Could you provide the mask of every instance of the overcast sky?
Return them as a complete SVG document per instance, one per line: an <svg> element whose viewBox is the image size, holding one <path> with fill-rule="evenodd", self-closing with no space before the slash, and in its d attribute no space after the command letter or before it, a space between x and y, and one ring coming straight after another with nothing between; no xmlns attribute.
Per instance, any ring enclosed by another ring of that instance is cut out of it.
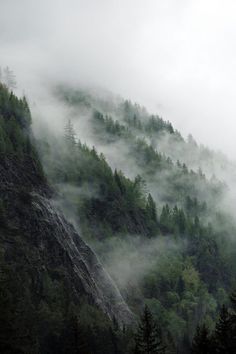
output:
<svg viewBox="0 0 236 354"><path fill-rule="evenodd" d="M8 65L15 71L20 85L30 97L32 88L47 80L64 79L101 86L147 106L150 111L158 113L170 121L185 134L191 133L201 142L211 147L222 150L236 160L236 0L74 0L0 0L0 66Z"/></svg>

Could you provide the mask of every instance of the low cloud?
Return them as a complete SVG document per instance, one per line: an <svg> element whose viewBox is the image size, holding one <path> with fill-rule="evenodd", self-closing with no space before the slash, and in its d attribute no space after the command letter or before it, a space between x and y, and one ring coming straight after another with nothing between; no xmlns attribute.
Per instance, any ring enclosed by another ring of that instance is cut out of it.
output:
<svg viewBox="0 0 236 354"><path fill-rule="evenodd" d="M1 49L0 62L1 66L9 65L17 75L19 92L25 91L28 96L40 104L40 94L51 82L66 81L72 84L79 83L84 85L104 87L147 106L152 111L156 111L172 122L185 134L192 133L200 142L222 150L234 159L235 143L234 131L236 113L234 92L236 51L233 45L236 33L236 26L234 16L236 8L235 2L230 0L226 3L221 0L182 1L169 0L164 2L152 0L147 3L143 0L114 1L56 0L38 2L27 0L10 0L0 3L0 45Z"/></svg>

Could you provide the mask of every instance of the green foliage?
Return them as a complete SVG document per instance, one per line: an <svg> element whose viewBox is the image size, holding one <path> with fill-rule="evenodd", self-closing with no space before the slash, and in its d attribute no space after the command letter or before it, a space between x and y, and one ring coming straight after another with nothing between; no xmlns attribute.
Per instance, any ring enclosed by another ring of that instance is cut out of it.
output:
<svg viewBox="0 0 236 354"><path fill-rule="evenodd" d="M197 326L195 335L193 339L192 348L191 353L220 353L220 354L227 353L232 354L236 352L236 323L235 318L236 314L235 309L235 294L232 294L231 299L232 304L232 308L230 310L224 305L221 307L219 317L214 330L211 334L205 324L201 326Z"/></svg>
<svg viewBox="0 0 236 354"><path fill-rule="evenodd" d="M24 258L23 253L29 257L32 250L26 250L21 235L15 235L14 240L16 249L10 251L1 247L0 262L0 352L5 354L55 354L79 353L88 354L107 354L128 353L128 347L132 338L132 334L129 330L124 331L114 322L109 321L105 314L92 305L88 303L86 298L81 298L81 303L75 303L71 290L66 279L62 280L60 269L52 271L45 269L39 275L33 264L28 264ZM1 224L0 231L1 238L5 235L10 239L8 228L4 229Z"/></svg>
<svg viewBox="0 0 236 354"><path fill-rule="evenodd" d="M140 354L155 354L159 353L164 354L165 352L165 347L162 342L162 337L160 328L159 328L155 322L151 313L147 306L145 306L137 332L135 338L135 353Z"/></svg>
<svg viewBox="0 0 236 354"><path fill-rule="evenodd" d="M93 115L94 123L94 128L96 131L100 130L100 132L104 131L108 135L106 136L107 142L111 142L122 137L123 138L127 138L130 136L130 132L128 128L118 122L117 119L115 122L110 116L106 116L104 117L99 111L95 111Z"/></svg>
<svg viewBox="0 0 236 354"><path fill-rule="evenodd" d="M5 263L3 254L2 253L1 258L0 296L0 351L7 354L16 353L36 353L39 345L36 330L36 324L34 320L35 310L32 304L30 293L26 285L26 274L24 274L25 278L23 284L15 269L14 269Z"/></svg>
<svg viewBox="0 0 236 354"><path fill-rule="evenodd" d="M35 149L30 140L30 132L31 116L29 108L25 96L21 99L17 98L13 93L8 90L6 86L0 84L0 153L9 154L15 154L18 158L22 158L25 154L29 155L35 159L39 164L37 153Z"/></svg>
<svg viewBox="0 0 236 354"><path fill-rule="evenodd" d="M103 155L83 144L75 136L71 125L72 136L74 141L72 149L68 145L68 141L66 137L64 143L55 141L52 146L44 143L40 147L44 162L49 178L59 189L66 204L66 208L70 207L74 214L74 218L79 222L83 235L93 245L105 264L109 258L109 252L116 252L111 246L113 238L122 238L124 245L124 249L128 247L127 233L133 235L140 235L142 240L149 238L155 239L161 235L172 239L172 243L176 245L168 254L168 247L164 249L163 254L157 255L154 247L153 252L144 256L151 260L148 272L143 274L139 283L135 279L131 279L132 286L125 290L125 295L133 310L139 311L138 303L143 300L151 302L150 306L155 316L159 320L163 330L173 338L177 346L181 348L189 343L199 321L206 320L212 328L215 319L217 308L217 301L221 301L218 292L219 284L224 290L230 282L230 274L220 253L218 243L219 235L215 233L212 226L204 222L208 208L205 202L200 202L197 198L192 196L192 180L196 179L201 180L205 183L205 177L196 173L189 171L186 166L179 163L175 165L168 160L163 168L163 158L143 140L137 140L138 151L136 157L142 161L142 165L147 171L146 166L154 171L158 169L170 169L171 173L167 181L171 186L175 183L176 190L183 189L183 201L182 206L172 205L168 203L161 208L159 217L154 197L147 191L146 183L141 176L137 176L133 181L128 178L120 171L111 169ZM110 119L97 112L93 118L99 126L110 123ZM128 131L120 128L119 123L112 128L115 135L121 130L124 138ZM142 246L137 246L136 252L138 257L142 260ZM179 182L172 182L178 174ZM124 284L117 279L115 273L115 278L119 284ZM46 146L48 153L43 153ZM184 336L186 344L182 343ZM180 239L183 244L179 245Z"/></svg>
<svg viewBox="0 0 236 354"><path fill-rule="evenodd" d="M145 126L145 130L149 133L156 133L165 131L171 134L174 134L174 130L172 124L169 122L165 122L164 120L157 116L151 116Z"/></svg>
<svg viewBox="0 0 236 354"><path fill-rule="evenodd" d="M149 116L137 106L133 106L129 101L124 102L124 109L121 109L123 120L119 121L115 120L110 116L105 116L100 112L96 110L93 116L92 128L96 135L96 139L109 144L118 141L126 146L127 152L127 157L131 160L141 169L143 178L149 183L155 183L160 184L160 189L163 189L161 199L173 204L177 202L182 204L182 206L187 208L192 215L195 212L206 214L206 205L204 201L196 205L197 196L204 199L206 193L210 198L210 202L214 203L217 195L220 195L225 187L217 181L209 183L200 168L197 172L187 169L186 163L181 164L178 160L176 164L170 158L158 152L154 146L150 141L150 131L154 134L158 132L163 132L175 135L177 140L179 139L178 133L173 131L170 124L157 117ZM163 187L163 175L166 180ZM148 137L146 126L148 126ZM140 118L143 113L143 119ZM167 192L165 187L168 186ZM155 139L158 136L154 135Z"/></svg>
<svg viewBox="0 0 236 354"><path fill-rule="evenodd" d="M77 210L78 214L83 216L84 231L88 225L93 225L97 231L106 229L112 232L127 232L135 234L145 234L149 237L155 235L158 231L155 202L150 195L147 199L143 191L144 183L141 177L137 176L134 181L124 176L122 172L116 170L113 172L102 154L99 156L95 148L90 149L79 141L75 144L75 138L73 134L73 152L68 145L68 130L66 128L66 142L64 150L59 149L57 150L52 149L50 154L44 155L46 168L49 172L49 176L54 183L68 183L78 188L83 188L84 192L83 195L73 196L73 207ZM89 193L92 189L95 193ZM88 193L85 192L88 187ZM41 153L43 147L41 145Z"/></svg>
<svg viewBox="0 0 236 354"><path fill-rule="evenodd" d="M163 121L160 117L150 115L141 107L128 101L122 101L118 104L100 99L78 91L72 92L68 89L61 93L66 102L88 115L94 137L94 144L99 143L106 148L113 148L112 144L125 147L126 155L121 157L133 164L140 175L131 180L119 169L112 169L108 164L103 154L98 153L97 147L90 148L75 137L73 126L69 126L69 137L74 141L70 150L67 137L64 141L51 140L50 144L44 141L40 146L41 154L50 180L60 193L65 209L72 211L73 219L79 224L82 235L92 245L121 289L126 301L135 312L139 313L142 302L147 303L163 329L165 339L172 338L175 346L179 352L187 353L198 323L206 323L209 331L213 330L219 307L227 300L227 294L235 283L235 244L232 238L236 231L231 218L224 213L219 202L225 186L215 179L208 180L201 169L191 170L185 162L169 158L175 155L173 150L168 157L158 150L159 138L164 137L174 140L178 149L178 143L198 149L197 144L190 138L187 144L170 123ZM125 254L127 258L120 257L124 264L115 263L117 254ZM200 327L198 336L206 341L206 336ZM107 336L115 342L116 335L111 331ZM117 269L123 270L119 276Z"/></svg>
<svg viewBox="0 0 236 354"><path fill-rule="evenodd" d="M219 319L216 325L214 336L215 338L215 344L218 353L235 353L236 349L236 337L235 328L232 324L232 320L231 315L225 305L223 305L221 309Z"/></svg>

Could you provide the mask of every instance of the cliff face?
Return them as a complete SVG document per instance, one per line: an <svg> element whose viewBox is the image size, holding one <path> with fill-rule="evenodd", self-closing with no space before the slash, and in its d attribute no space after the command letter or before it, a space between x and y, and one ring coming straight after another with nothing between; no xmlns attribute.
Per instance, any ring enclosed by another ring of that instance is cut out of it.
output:
<svg viewBox="0 0 236 354"><path fill-rule="evenodd" d="M71 224L67 222L62 214L54 205L52 199L52 193L33 158L26 156L20 160L12 155L7 157L3 154L0 158L0 196L2 203L0 234L1 250L7 264L14 265L14 269L19 277L23 268L28 280L29 290L36 303L44 297L44 280L47 275L54 281L66 283L66 288L74 302L78 303L83 296L91 304L97 305L111 319L116 318L119 323L130 324L133 320L133 316L115 285L98 260L95 254L81 238Z"/></svg>

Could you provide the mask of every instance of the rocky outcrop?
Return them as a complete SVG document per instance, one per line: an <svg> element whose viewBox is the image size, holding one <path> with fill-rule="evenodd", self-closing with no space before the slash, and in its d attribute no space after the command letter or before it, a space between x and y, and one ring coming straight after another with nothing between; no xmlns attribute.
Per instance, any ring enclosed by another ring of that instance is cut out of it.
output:
<svg viewBox="0 0 236 354"><path fill-rule="evenodd" d="M1 246L4 250L6 259L14 261L14 257L23 257L25 262L30 265L30 286L36 297L41 298L42 280L45 273L49 273L59 281L66 281L69 291L75 302L79 302L82 297L86 297L89 303L96 305L111 319L115 317L119 323L129 324L133 322L134 318L116 286L88 245L81 238L71 224L67 222L60 210L55 207L52 197L53 193L47 184L43 175L38 169L37 165L31 157L25 157L20 161L13 156L1 156L0 161L0 196L3 207L1 221L2 225L0 234ZM20 249L18 241L16 246L16 239L20 237Z"/></svg>

